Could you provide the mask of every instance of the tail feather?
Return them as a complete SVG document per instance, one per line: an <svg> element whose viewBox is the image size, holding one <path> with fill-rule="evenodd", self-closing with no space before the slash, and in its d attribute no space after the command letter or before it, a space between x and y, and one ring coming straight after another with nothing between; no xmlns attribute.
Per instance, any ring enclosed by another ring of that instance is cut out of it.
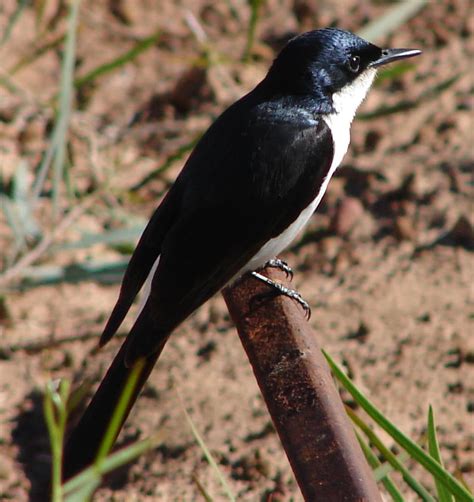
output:
<svg viewBox="0 0 474 502"><path fill-rule="evenodd" d="M63 454L63 477L67 480L92 463L96 457L105 433L113 415L123 390L133 370L133 366L129 368L126 364L127 342L124 343L107 372L92 400L68 439ZM165 338L156 350L145 358L143 366L138 377L137 383L119 428L121 428L164 347L166 340Z"/></svg>

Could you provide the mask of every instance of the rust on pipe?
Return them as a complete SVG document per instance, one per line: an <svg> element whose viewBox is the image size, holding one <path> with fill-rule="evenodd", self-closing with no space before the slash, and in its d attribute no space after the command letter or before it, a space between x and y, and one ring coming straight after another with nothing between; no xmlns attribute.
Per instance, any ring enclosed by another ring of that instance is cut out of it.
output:
<svg viewBox="0 0 474 502"><path fill-rule="evenodd" d="M382 501L372 474L356 438L331 375L330 371L302 309L294 300L282 296L256 301L260 295L271 291L269 287L248 274L241 281L223 291L223 295L253 369L263 396L304 498L307 502ZM279 270L268 268L263 273L274 281L286 283L285 274Z"/></svg>

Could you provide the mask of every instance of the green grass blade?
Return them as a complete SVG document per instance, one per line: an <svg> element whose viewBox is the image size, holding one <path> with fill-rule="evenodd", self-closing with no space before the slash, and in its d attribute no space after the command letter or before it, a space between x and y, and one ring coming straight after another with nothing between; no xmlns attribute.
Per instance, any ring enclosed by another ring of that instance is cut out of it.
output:
<svg viewBox="0 0 474 502"><path fill-rule="evenodd" d="M378 71L376 80L374 85L378 86L385 81L391 81L400 77L405 74L416 70L416 65L412 63L402 61L392 66L389 66Z"/></svg>
<svg viewBox="0 0 474 502"><path fill-rule="evenodd" d="M65 165L67 134L72 105L73 89L73 78L75 62L76 38L77 25L80 0L76 0L71 3L68 21L68 26L61 72L61 78L59 98L58 128L56 150L52 160L53 176L53 220L55 220L59 210L59 193Z"/></svg>
<svg viewBox="0 0 474 502"><path fill-rule="evenodd" d="M5 220L10 228L12 232L13 236L15 240L16 251L20 251L26 248L26 236L22 225L21 224L15 205L10 198L0 193L0 207L5 217Z"/></svg>
<svg viewBox="0 0 474 502"><path fill-rule="evenodd" d="M49 146L44 155L40 165L33 189L32 206L35 206L39 198L50 167L53 163L53 215L56 215L58 207L59 191L59 186L61 181L66 155L66 141L68 128L72 105L73 83L73 75L75 59L76 32L80 0L74 0L70 7L64 54L62 63L60 88L59 97L59 108L49 143Z"/></svg>
<svg viewBox="0 0 474 502"><path fill-rule="evenodd" d="M421 99L437 98L441 93L450 88L453 84L457 82L460 77L465 74L461 72L454 75L442 81L438 84L429 89L421 95Z"/></svg>
<svg viewBox="0 0 474 502"><path fill-rule="evenodd" d="M25 237L39 237L41 233L33 213L33 209L31 205L31 200L29 176L29 167L26 161L22 160L19 163L15 171L13 181L12 198L17 210L24 232Z"/></svg>
<svg viewBox="0 0 474 502"><path fill-rule="evenodd" d="M422 93L418 99L414 100L403 100L391 106L383 105L371 112L358 114L358 120L368 120L412 109L420 105L419 104L428 100L437 98L441 93L448 89L459 79L462 74L459 73L445 80Z"/></svg>
<svg viewBox="0 0 474 502"><path fill-rule="evenodd" d="M32 52L25 55L11 67L8 69L8 73L11 77L13 75L26 66L30 64L46 53L50 50L55 49L60 45L64 43L65 38L65 34L60 34L50 41L38 47L34 48Z"/></svg>
<svg viewBox="0 0 474 502"><path fill-rule="evenodd" d="M249 61L251 56L252 49L254 44L255 38L256 25L257 25L260 7L264 0L247 0L250 5L251 11L247 32L247 36L246 45L244 56L244 61Z"/></svg>
<svg viewBox="0 0 474 502"><path fill-rule="evenodd" d="M369 464L373 470L374 476L377 482L381 481L387 491L391 496L394 502L404 502L403 496L387 472L380 476L376 475L376 469L381 466L385 468L385 464L382 464L367 443L356 430L356 436ZM390 464L388 467L393 470L393 468Z"/></svg>
<svg viewBox="0 0 474 502"><path fill-rule="evenodd" d="M34 184L33 188L33 192L32 205L35 206L41 194L47 175L49 169L57 146L59 133L58 131L59 127L58 125L58 121L56 121L53 129L49 143L49 146L46 151L42 158Z"/></svg>
<svg viewBox="0 0 474 502"><path fill-rule="evenodd" d="M46 387L43 404L45 419L49 435L52 455L52 475L51 482L52 502L61 502L63 496L61 483L62 479L62 453L64 436L67 419L67 401L70 387L70 383L65 380L61 380L58 389L51 381Z"/></svg>
<svg viewBox="0 0 474 502"><path fill-rule="evenodd" d="M229 10L229 12L232 18L238 21L240 21L240 17L238 9L234 6L233 1L234 0L225 0L225 2Z"/></svg>
<svg viewBox="0 0 474 502"><path fill-rule="evenodd" d="M25 97L25 93L22 88L21 88L15 83L13 81L9 76L0 69L0 87L2 87L12 94L18 96L20 96Z"/></svg>
<svg viewBox="0 0 474 502"><path fill-rule="evenodd" d="M59 445L60 443L57 424L56 424L52 393L52 389L48 386L44 397L43 410L48 431L52 456L52 466L51 489L51 498L52 502L60 502L62 498L60 460L60 450Z"/></svg>
<svg viewBox="0 0 474 502"><path fill-rule="evenodd" d="M370 120L381 117L398 113L412 109L418 106L419 102L412 100L403 100L393 105L387 106L388 105L383 105L371 112L361 113L358 117L359 120Z"/></svg>
<svg viewBox="0 0 474 502"><path fill-rule="evenodd" d="M120 398L113 415L110 423L103 438L94 463L97 467L101 463L111 449L119 431L133 393L136 387L138 379L146 361L140 359L135 365L121 394Z"/></svg>
<svg viewBox="0 0 474 502"><path fill-rule="evenodd" d="M104 458L99 465L93 465L83 471L63 485L63 492L68 502L70 501L70 497L75 494L78 490L82 490L86 486L90 486L95 482L97 487L103 475L112 471L125 464L129 463L144 453L158 445L162 440L162 433L158 432L150 437L132 444Z"/></svg>
<svg viewBox="0 0 474 502"><path fill-rule="evenodd" d="M428 454L416 443L403 433L380 412L364 395L345 374L342 370L325 351L322 351L328 362L334 374L348 392L352 395L355 400L379 426L383 428L386 432L420 464L446 487L455 496L457 500L464 502L472 502L473 498L471 493L448 472L444 469Z"/></svg>
<svg viewBox="0 0 474 502"><path fill-rule="evenodd" d="M36 30L39 31L44 18L44 14L49 0L36 0L34 3L33 7L35 12L35 20Z"/></svg>
<svg viewBox="0 0 474 502"><path fill-rule="evenodd" d="M394 31L400 26L404 24L418 13L419 10L427 4L427 0L406 0L402 2L398 2L386 13L367 25L363 29L359 30L357 34L361 37L370 41L375 41L386 36Z"/></svg>
<svg viewBox="0 0 474 502"><path fill-rule="evenodd" d="M90 71L86 74L75 79L74 83L77 89L79 89L85 85L91 83L99 77L111 72L132 61L139 55L154 45L158 40L161 35L161 31L157 31L156 33L140 41L131 49L124 54L110 61L100 65Z"/></svg>
<svg viewBox="0 0 474 502"><path fill-rule="evenodd" d="M182 159L197 143L201 136L199 133L199 136L195 137L192 141L182 146L175 152L174 152L167 157L161 166L147 174L143 179L130 188L130 191L133 192L137 191L148 184L151 181L165 172L177 161Z"/></svg>
<svg viewBox="0 0 474 502"><path fill-rule="evenodd" d="M16 8L12 15L11 15L2 37L0 40L0 47L9 40L12 31L15 25L19 19L25 7L29 4L29 0L18 0Z"/></svg>
<svg viewBox="0 0 474 502"><path fill-rule="evenodd" d="M346 407L346 411L353 422L362 430L369 440L381 453L394 469L398 470L402 475L407 484L415 491L424 502L435 502L435 500L429 493L416 479L397 457L383 443L376 433L350 408Z"/></svg>
<svg viewBox="0 0 474 502"><path fill-rule="evenodd" d="M135 443L126 448L120 450L104 459L99 470L103 475L115 469L130 462L147 451L148 451L163 441L163 435L159 432L151 437Z"/></svg>
<svg viewBox="0 0 474 502"><path fill-rule="evenodd" d="M434 415L432 408L430 404L428 415L428 449L431 456L443 467L439 445L437 437L436 430ZM452 498L449 492L441 482L434 478L436 486L438 498L439 502L452 502Z"/></svg>
<svg viewBox="0 0 474 502"><path fill-rule="evenodd" d="M89 480L91 481L86 482L76 491L70 495L64 497L64 502L85 502L91 500L94 493L97 489L99 487L101 478L99 477Z"/></svg>
<svg viewBox="0 0 474 502"><path fill-rule="evenodd" d="M382 479L394 471L394 467L387 462L385 462L373 470L373 473L376 480L378 481ZM411 457L404 451L403 451L395 457L403 464Z"/></svg>
<svg viewBox="0 0 474 502"><path fill-rule="evenodd" d="M216 462L208 448L203 439L200 435L191 418L183 404L183 410L186 418L196 441L200 447L207 461L211 467L220 483L227 497L231 502L235 502L236 499L231 490L227 482L221 472Z"/></svg>
<svg viewBox="0 0 474 502"><path fill-rule="evenodd" d="M145 227L145 222L142 224L99 233L84 233L80 239L74 241L56 245L51 248L52 252L75 249L83 249L91 247L97 244L114 245L135 244L138 239L142 234Z"/></svg>
<svg viewBox="0 0 474 502"><path fill-rule="evenodd" d="M196 475L193 475L192 478L196 485L199 492L202 496L206 502L213 502L213 499L199 480Z"/></svg>
<svg viewBox="0 0 474 502"><path fill-rule="evenodd" d="M17 289L24 290L46 285L50 285L62 283L76 283L86 281L96 281L103 284L115 284L121 281L129 261L129 258L113 262L95 261L87 262L65 266L46 265L33 267L26 267L21 270L21 282L11 286L12 289Z"/></svg>
<svg viewBox="0 0 474 502"><path fill-rule="evenodd" d="M11 193L10 197L4 194L0 193L0 207L11 230L16 243L16 251L21 251L27 248L28 241L34 238L39 238L41 234L40 230L33 213L31 205L30 186L28 173L29 169L26 160L20 160L13 176Z"/></svg>
<svg viewBox="0 0 474 502"><path fill-rule="evenodd" d="M88 499L98 487L103 475L133 460L146 451L154 447L161 439L160 433L154 435L150 438L135 443L111 455L107 456L112 447L121 425L132 395L136 387L137 382L144 365L144 360L139 360L133 369L122 392L118 403L106 432L103 438L98 452L93 464L89 467L67 482L63 487L64 493L68 502L81 502Z"/></svg>

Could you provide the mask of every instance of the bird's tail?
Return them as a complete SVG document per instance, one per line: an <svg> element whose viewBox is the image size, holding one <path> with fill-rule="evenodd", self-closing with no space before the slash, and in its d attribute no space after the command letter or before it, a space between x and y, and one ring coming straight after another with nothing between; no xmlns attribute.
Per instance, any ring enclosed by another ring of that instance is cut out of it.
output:
<svg viewBox="0 0 474 502"><path fill-rule="evenodd" d="M125 342L116 356L85 412L67 440L63 454L63 478L67 480L92 463L96 457L105 433L117 406L125 386L135 366L128 367L125 362L127 347L127 342ZM164 347L166 341L166 337L155 351L143 359L143 365L139 371L138 379L119 428L121 428Z"/></svg>

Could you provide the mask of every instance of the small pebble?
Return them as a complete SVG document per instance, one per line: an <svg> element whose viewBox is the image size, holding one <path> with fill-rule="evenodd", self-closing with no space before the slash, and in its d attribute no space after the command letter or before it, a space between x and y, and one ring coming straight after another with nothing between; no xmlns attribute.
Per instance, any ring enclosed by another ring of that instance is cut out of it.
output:
<svg viewBox="0 0 474 502"><path fill-rule="evenodd" d="M394 235L399 241L406 240L410 241L414 241L416 237L416 231L413 224L413 220L411 218L404 216L400 216L395 219L394 226Z"/></svg>
<svg viewBox="0 0 474 502"><path fill-rule="evenodd" d="M331 228L334 233L341 236L345 236L348 235L360 220L364 210L363 206L359 199L353 197L349 197L342 200L337 207L336 212L331 222Z"/></svg>

